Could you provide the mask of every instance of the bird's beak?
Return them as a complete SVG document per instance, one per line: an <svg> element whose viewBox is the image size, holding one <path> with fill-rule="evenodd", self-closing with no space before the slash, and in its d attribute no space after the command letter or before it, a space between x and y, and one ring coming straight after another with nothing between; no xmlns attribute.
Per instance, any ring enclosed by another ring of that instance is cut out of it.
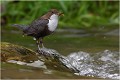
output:
<svg viewBox="0 0 120 80"><path fill-rule="evenodd" d="M64 16L65 15L61 12L57 14L60 16Z"/></svg>

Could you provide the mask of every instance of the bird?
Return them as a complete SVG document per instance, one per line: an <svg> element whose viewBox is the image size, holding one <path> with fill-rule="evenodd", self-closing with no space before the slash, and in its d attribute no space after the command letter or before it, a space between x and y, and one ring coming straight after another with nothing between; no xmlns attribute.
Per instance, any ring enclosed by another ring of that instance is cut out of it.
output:
<svg viewBox="0 0 120 80"><path fill-rule="evenodd" d="M42 48L45 48L43 44L43 39L44 37L49 35L53 33L56 29L58 25L59 16L63 16L64 14L56 9L50 9L47 13L37 19L33 21L29 24L28 25L16 24L11 25L15 27L16 27L22 30L23 31L23 35L25 35L33 37L34 40L36 40L36 45L37 43L38 50L41 50L40 46L42 46Z"/></svg>

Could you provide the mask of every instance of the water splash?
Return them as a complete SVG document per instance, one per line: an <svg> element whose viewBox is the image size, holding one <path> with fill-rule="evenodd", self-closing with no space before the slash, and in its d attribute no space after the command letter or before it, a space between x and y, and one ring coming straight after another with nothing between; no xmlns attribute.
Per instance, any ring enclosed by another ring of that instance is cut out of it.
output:
<svg viewBox="0 0 120 80"><path fill-rule="evenodd" d="M85 52L81 52L80 50L80 52L72 53L71 54L67 56L70 61L72 61L71 65L72 64L73 66L77 66L76 67L79 71L79 73L74 73L77 75L90 76L104 78L118 79L120 78L119 71L119 52L115 52L114 50L114 52L107 50L105 50L105 51L97 53L96 54L95 56L90 56L90 54Z"/></svg>

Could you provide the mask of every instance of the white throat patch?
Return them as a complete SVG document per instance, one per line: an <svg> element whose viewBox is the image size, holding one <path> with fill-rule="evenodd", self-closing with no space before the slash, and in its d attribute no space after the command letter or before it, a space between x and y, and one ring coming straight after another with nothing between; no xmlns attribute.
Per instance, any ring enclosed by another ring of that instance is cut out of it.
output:
<svg viewBox="0 0 120 80"><path fill-rule="evenodd" d="M57 28L58 22L58 15L54 14L50 17L48 25L48 29L51 31L53 31Z"/></svg>

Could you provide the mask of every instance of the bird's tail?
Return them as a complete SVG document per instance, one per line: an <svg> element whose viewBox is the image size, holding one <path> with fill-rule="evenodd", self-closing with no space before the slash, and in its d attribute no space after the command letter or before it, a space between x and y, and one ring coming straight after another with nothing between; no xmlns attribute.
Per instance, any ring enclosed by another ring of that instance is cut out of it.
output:
<svg viewBox="0 0 120 80"><path fill-rule="evenodd" d="M19 28L20 30L24 30L28 28L28 26L26 25L14 24L11 26Z"/></svg>

